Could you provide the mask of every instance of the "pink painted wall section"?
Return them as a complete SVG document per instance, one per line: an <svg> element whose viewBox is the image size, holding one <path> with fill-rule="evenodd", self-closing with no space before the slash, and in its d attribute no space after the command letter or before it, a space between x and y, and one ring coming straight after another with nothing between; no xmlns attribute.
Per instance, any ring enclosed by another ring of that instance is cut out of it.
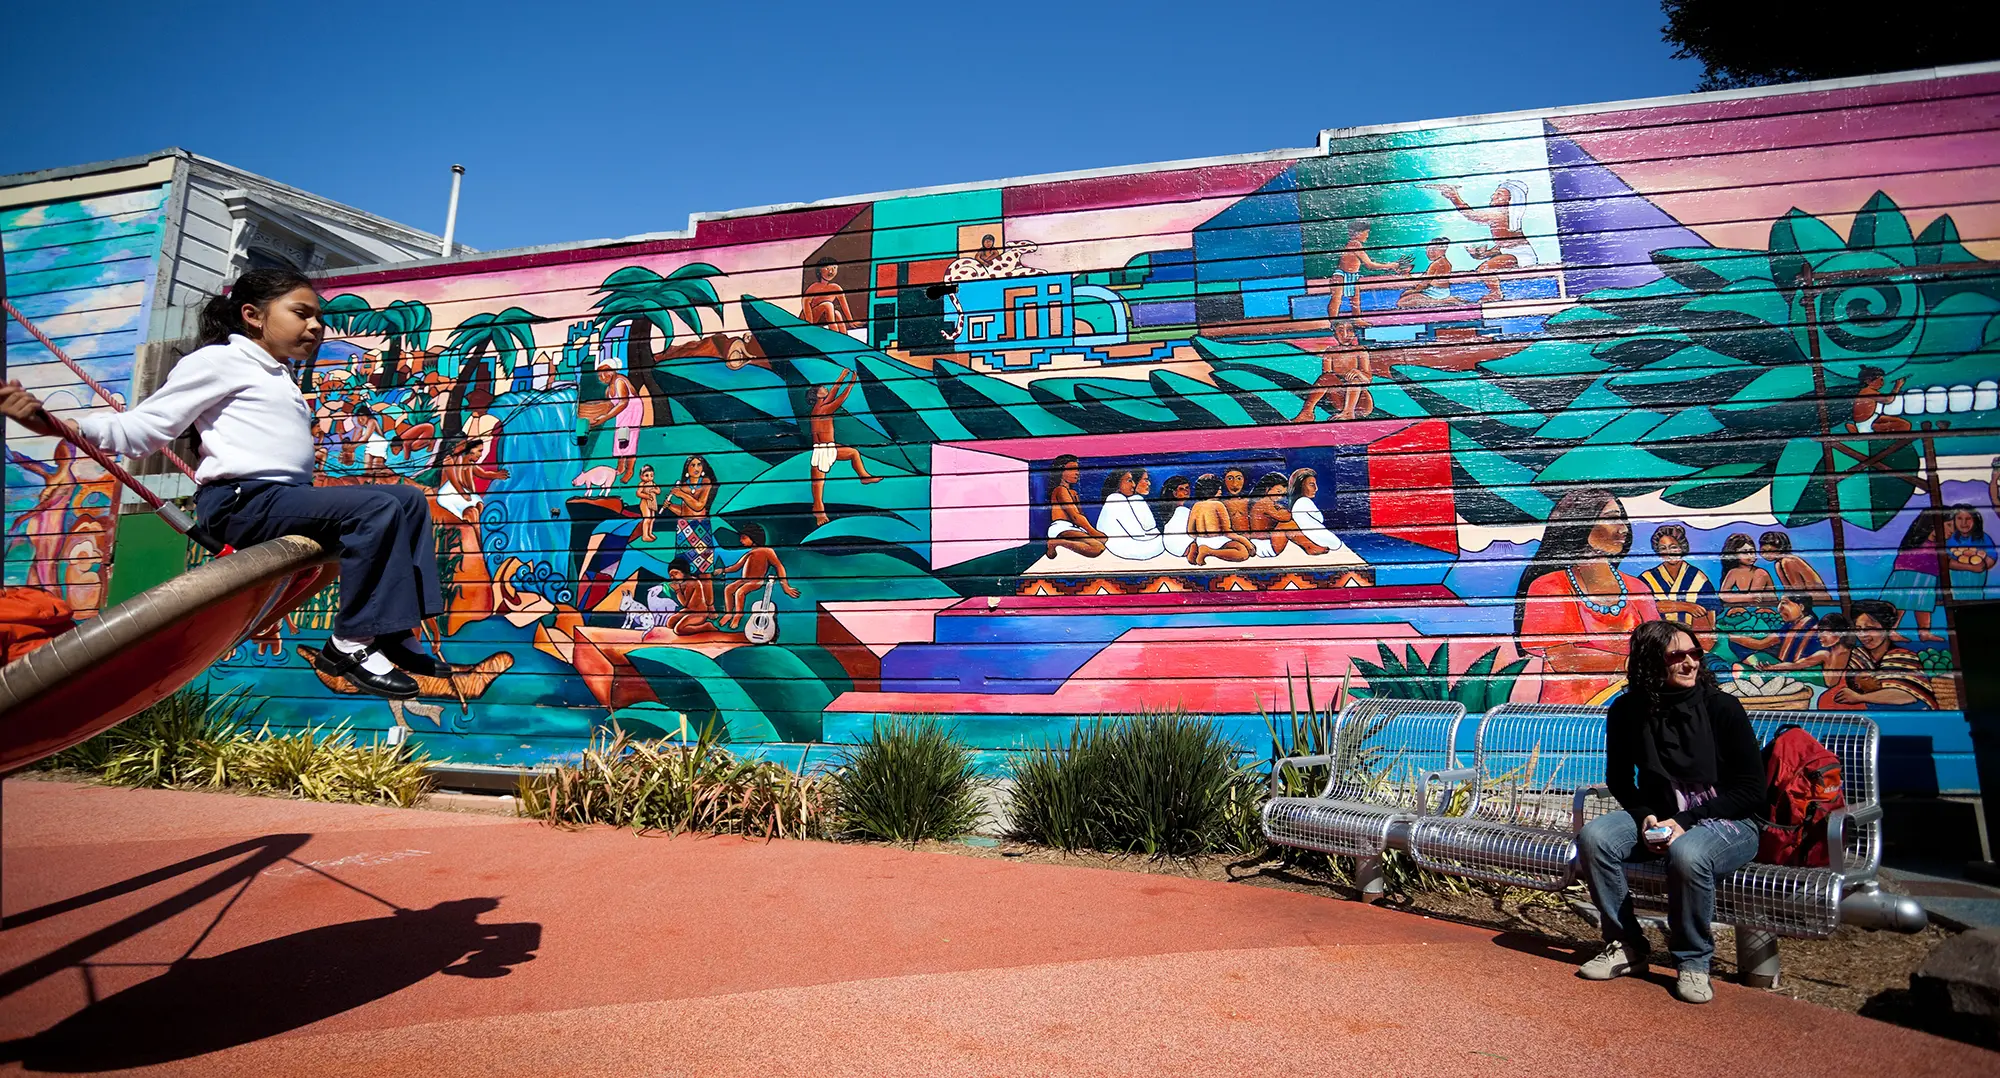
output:
<svg viewBox="0 0 2000 1078"><path fill-rule="evenodd" d="M1017 546L1009 537L1020 533L1025 525L1024 507L1028 493L1028 464L1005 455L940 445L933 450L931 486L932 539L931 567L941 569Z"/></svg>

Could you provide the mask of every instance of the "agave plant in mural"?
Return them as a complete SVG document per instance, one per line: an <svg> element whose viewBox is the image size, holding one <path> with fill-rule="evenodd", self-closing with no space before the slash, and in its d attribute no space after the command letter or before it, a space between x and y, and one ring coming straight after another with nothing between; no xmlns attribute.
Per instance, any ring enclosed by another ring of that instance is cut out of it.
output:
<svg viewBox="0 0 2000 1078"><path fill-rule="evenodd" d="M1524 657L1495 670L1500 651L1497 646L1473 661L1455 682L1449 678L1450 641L1440 642L1428 663L1419 657L1414 644L1406 644L1404 657L1399 659L1386 643L1378 643L1381 665L1355 658L1354 664L1367 679L1367 685L1349 689L1349 695L1356 698L1401 699L1457 701L1470 713L1480 713L1507 702L1518 678L1529 663Z"/></svg>
<svg viewBox="0 0 2000 1078"><path fill-rule="evenodd" d="M376 390L388 390L400 385L400 363L403 352L428 349L433 316L427 305L419 301L398 299L377 310L361 297L348 292L326 301L322 309L322 319L330 329L343 334L380 337L384 342L384 361L372 380ZM301 375L308 382L310 374L309 370Z"/></svg>
<svg viewBox="0 0 2000 1078"><path fill-rule="evenodd" d="M595 291L603 295L592 307L598 312L597 329L606 337L619 326L625 326L627 374L641 387L653 407L661 407L666 395L655 374L656 352L653 346L653 331L657 328L662 338L662 349L671 344L675 334L673 322L677 319L698 335L702 332L700 309L708 308L720 319L723 313L720 299L709 279L722 273L718 267L702 262L677 268L665 277L641 266L625 266L608 275Z"/></svg>
<svg viewBox="0 0 2000 1078"><path fill-rule="evenodd" d="M452 334L440 358L438 370L442 376L453 379L443 419L445 440L455 439L461 433L463 406L472 389L477 385L490 395L493 391L495 372L511 375L516 366L533 356L535 346L532 325L549 320L519 307L510 307L497 314L481 313L466 318Z"/></svg>

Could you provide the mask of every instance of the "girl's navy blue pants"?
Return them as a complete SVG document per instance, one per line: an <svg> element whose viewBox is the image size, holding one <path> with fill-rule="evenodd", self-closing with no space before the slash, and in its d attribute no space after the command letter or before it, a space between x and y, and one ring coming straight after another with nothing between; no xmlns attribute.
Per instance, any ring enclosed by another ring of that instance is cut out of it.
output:
<svg viewBox="0 0 2000 1078"><path fill-rule="evenodd" d="M203 485L196 495L197 521L213 536L240 550L287 534L315 539L340 558L339 607L333 627L334 635L357 640L410 630L441 612L437 560L428 500L420 488L402 483L322 487L271 481L228 481Z"/></svg>

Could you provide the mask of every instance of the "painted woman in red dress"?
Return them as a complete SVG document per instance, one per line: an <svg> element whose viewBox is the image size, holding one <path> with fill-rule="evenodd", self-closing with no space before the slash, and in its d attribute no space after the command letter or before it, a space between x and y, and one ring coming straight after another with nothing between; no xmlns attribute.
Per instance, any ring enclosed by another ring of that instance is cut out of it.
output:
<svg viewBox="0 0 2000 1078"><path fill-rule="evenodd" d="M1652 593L1642 581L1619 571L1618 564L1630 551L1632 534L1622 502L1608 490L1587 487L1564 496L1553 509L1536 554L1524 571L1517 601L1517 643L1521 650L1543 658L1540 702L1560 704L1602 703L1623 681L1631 629L1660 617Z"/></svg>

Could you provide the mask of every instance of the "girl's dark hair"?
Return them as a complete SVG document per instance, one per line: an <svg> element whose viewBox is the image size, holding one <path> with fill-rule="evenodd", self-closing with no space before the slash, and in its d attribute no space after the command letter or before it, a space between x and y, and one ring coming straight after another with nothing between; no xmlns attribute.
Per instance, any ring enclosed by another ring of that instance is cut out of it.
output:
<svg viewBox="0 0 2000 1078"><path fill-rule="evenodd" d="M1187 495L1176 496L1172 493L1178 486L1187 486L1191 495L1192 487L1192 481L1185 475L1175 474L1166 479L1160 488L1162 499L1169 500L1183 500Z"/></svg>
<svg viewBox="0 0 2000 1078"><path fill-rule="evenodd" d="M1589 537L1608 505L1616 504L1622 517L1623 503L1609 490L1602 488L1581 488L1564 495L1552 509L1537 551L1523 571L1517 591L1515 630L1518 637L1524 622L1529 587L1541 576L1568 568L1588 560L1607 560L1615 564L1630 552L1631 530L1627 527L1623 545L1618 553L1608 557L1590 547Z"/></svg>
<svg viewBox="0 0 2000 1078"><path fill-rule="evenodd" d="M1662 692L1667 690L1667 668L1666 654L1675 638L1685 635L1699 648L1699 642L1685 626L1672 621L1656 620L1641 624L1632 631L1629 644L1627 671L1628 691L1638 694L1650 707L1658 706ZM1711 690L1718 688L1717 678L1704 661L1699 665L1697 688Z"/></svg>
<svg viewBox="0 0 2000 1078"><path fill-rule="evenodd" d="M1819 619L1818 631L1839 633L1844 636L1851 630L1851 623L1845 614L1835 611L1827 614Z"/></svg>
<svg viewBox="0 0 2000 1078"><path fill-rule="evenodd" d="M1884 600L1875 599L1871 600L1853 600L1848 604L1854 619L1865 615L1874 620L1884 631L1894 631L1901 618L1902 612L1893 604Z"/></svg>
<svg viewBox="0 0 2000 1078"><path fill-rule="evenodd" d="M1129 476L1133 477L1136 481L1136 474L1129 470L1112 470L1105 478L1101 487L1100 496L1108 498L1112 493L1117 493L1122 479Z"/></svg>
<svg viewBox="0 0 2000 1078"><path fill-rule="evenodd" d="M1982 514L1969 504L1958 504L1952 506L1950 510L1953 517L1960 513L1964 513L1970 515L1973 521L1973 528L1968 538L1973 539L1983 539L1985 534Z"/></svg>
<svg viewBox="0 0 2000 1078"><path fill-rule="evenodd" d="M203 346L225 343L231 334L250 335L241 314L241 308L248 304L261 310L274 300L300 287L313 288L312 282L302 274L291 269L268 267L253 269L245 273L223 294L210 299L202 309L199 321L199 344Z"/></svg>
<svg viewBox="0 0 2000 1078"><path fill-rule="evenodd" d="M1264 474L1258 479L1252 492L1260 495L1270 491L1284 492L1288 490L1288 480L1286 475L1275 470Z"/></svg>
<svg viewBox="0 0 2000 1078"><path fill-rule="evenodd" d="M1741 567L1754 564L1758 548L1754 539L1748 533L1735 533L1726 538L1722 547L1721 560L1726 573L1730 567ZM1745 553L1749 555L1748 560L1744 558Z"/></svg>
<svg viewBox="0 0 2000 1078"><path fill-rule="evenodd" d="M1792 543L1787 532L1776 530L1771 530L1763 532L1759 539L1759 548L1768 547L1774 548L1781 553L1792 553Z"/></svg>
<svg viewBox="0 0 2000 1078"><path fill-rule="evenodd" d="M1212 474L1204 474L1196 479L1192 492L1193 500L1204 501L1216 498L1222 491L1222 483L1220 479Z"/></svg>
<svg viewBox="0 0 2000 1078"><path fill-rule="evenodd" d="M1899 551L1906 551L1920 547L1929 542L1934 532L1949 522L1948 511L1934 508L1926 508L1921 510L1913 520L1899 546Z"/></svg>

